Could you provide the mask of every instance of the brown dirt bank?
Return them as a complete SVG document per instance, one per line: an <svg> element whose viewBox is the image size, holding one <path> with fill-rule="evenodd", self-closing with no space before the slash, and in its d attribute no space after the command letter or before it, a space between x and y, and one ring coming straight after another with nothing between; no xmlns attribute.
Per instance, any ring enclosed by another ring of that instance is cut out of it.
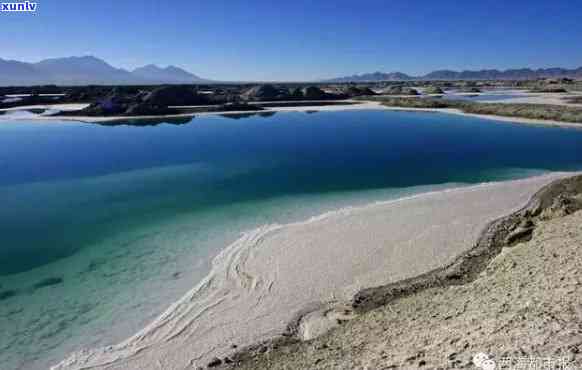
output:
<svg viewBox="0 0 582 370"><path fill-rule="evenodd" d="M211 362L208 367L219 369L429 369L474 368L471 357L480 352L488 353L495 359L506 357L520 358L525 356L566 358L578 366L582 365L582 252L582 212L575 212L582 208L582 175L554 182L540 190L522 210L490 223L484 231L473 249L458 258L450 265L421 276L394 284L363 290L355 297L348 310L357 313L352 320L342 321L342 325L321 337L308 341L300 341L295 335L302 318L291 324L287 336L242 350L232 357Z"/></svg>
<svg viewBox="0 0 582 370"><path fill-rule="evenodd" d="M428 98L408 97L402 98L375 96L377 97L359 97L358 100L366 100L379 102L385 106L390 107L443 110L448 109L456 109L464 113L469 114L496 116L537 120L565 122L576 124L582 124L582 108L575 106L569 106L544 103L518 103L508 102L502 103L480 102L472 102L468 101Z"/></svg>

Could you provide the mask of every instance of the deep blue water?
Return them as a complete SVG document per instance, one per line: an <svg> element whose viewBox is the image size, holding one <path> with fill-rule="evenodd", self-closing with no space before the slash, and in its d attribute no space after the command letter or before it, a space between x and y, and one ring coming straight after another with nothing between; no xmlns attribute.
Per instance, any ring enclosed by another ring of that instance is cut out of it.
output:
<svg viewBox="0 0 582 370"><path fill-rule="evenodd" d="M79 239L100 235L103 215L93 215L87 202L106 204L120 199L171 196L138 212L170 213L184 212L236 202L299 193L316 193L379 188L395 188L453 182L473 183L496 179L502 171L512 169L561 170L578 168L582 162L582 131L566 130L493 123L476 119L426 113L370 112L353 111L310 114L300 113L281 113L271 117L253 117L235 120L226 118L198 118L185 125L164 124L150 127L118 126L113 127L85 124L3 124L0 133L0 186L10 188L0 200L5 206L0 213L0 275L25 270L74 252L83 246ZM35 182L60 182L139 170L196 164L198 170L133 184L131 188L113 189L106 194L90 194L98 199L83 199L83 186L71 188L71 200L55 199L51 194L17 193L19 185ZM82 230L79 235L54 234L59 226L72 223ZM123 215L131 218L134 210L124 209ZM86 206L85 213L79 218L78 211Z"/></svg>
<svg viewBox="0 0 582 370"><path fill-rule="evenodd" d="M445 114L379 111L346 111L342 112L286 113L237 119L220 117L196 118L186 124L161 124L142 127L129 125L107 126L77 123L0 122L0 330L6 333L0 341L0 361L10 364L7 368L39 368L84 345L102 344L122 339L161 311L169 299L176 299L207 272L209 259L242 231L267 222L287 222L347 203L378 200L383 197L441 187L523 177L554 170L578 170L582 168L582 130L527 126Z"/></svg>

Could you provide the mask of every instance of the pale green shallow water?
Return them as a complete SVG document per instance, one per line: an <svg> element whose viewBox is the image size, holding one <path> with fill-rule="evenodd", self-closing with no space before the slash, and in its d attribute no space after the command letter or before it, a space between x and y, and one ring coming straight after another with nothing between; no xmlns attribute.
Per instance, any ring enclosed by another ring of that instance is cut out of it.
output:
<svg viewBox="0 0 582 370"><path fill-rule="evenodd" d="M553 170L576 170L582 168L582 131L522 126L447 115L403 112L357 111L352 112L290 113L236 120L217 117L197 118L187 125L161 125L149 127L120 126L112 127L73 123L52 123L0 122L0 331L0 369L41 369L62 359L67 353L86 347L99 347L120 341L137 331L207 275L211 258L245 231L267 223L298 221L332 209L465 184L530 176Z"/></svg>

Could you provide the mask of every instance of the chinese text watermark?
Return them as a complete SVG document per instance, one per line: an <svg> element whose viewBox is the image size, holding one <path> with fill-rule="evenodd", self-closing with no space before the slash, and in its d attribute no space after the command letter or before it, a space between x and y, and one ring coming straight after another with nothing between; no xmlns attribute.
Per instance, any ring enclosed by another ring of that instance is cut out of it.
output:
<svg viewBox="0 0 582 370"><path fill-rule="evenodd" d="M568 370L578 370L570 362L563 358L535 357L505 357L493 360L490 356L484 353L478 353L473 358L473 363L478 369L487 370Z"/></svg>

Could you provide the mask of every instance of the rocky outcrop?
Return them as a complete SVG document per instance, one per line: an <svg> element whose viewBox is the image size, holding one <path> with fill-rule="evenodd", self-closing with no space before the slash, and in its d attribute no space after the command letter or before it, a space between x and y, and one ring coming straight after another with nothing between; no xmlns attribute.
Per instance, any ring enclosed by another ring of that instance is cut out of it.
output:
<svg viewBox="0 0 582 370"><path fill-rule="evenodd" d="M424 93L427 94L443 94L445 93L440 87L436 86L429 86L424 89Z"/></svg>
<svg viewBox="0 0 582 370"><path fill-rule="evenodd" d="M359 87L355 86L351 85L353 86L347 86L341 89L341 93L351 98L351 97L366 96L371 96L376 95L376 93L367 87Z"/></svg>
<svg viewBox="0 0 582 370"><path fill-rule="evenodd" d="M115 88L104 98L99 100L88 107L82 110L73 113L82 116L142 116L174 114L179 112L171 106L191 106L208 104L208 99L204 96L197 93L193 88L185 86L165 86L154 89L150 92L142 91L137 89L131 90Z"/></svg>
<svg viewBox="0 0 582 370"><path fill-rule="evenodd" d="M135 96L131 96L121 93L117 88L113 88L107 96L90 105L86 108L78 112L83 114L81 115L94 116L99 116L122 115L124 114L130 104L134 101L140 99Z"/></svg>
<svg viewBox="0 0 582 370"><path fill-rule="evenodd" d="M302 99L305 97L301 88L293 88L291 89L290 90L290 97L293 99Z"/></svg>
<svg viewBox="0 0 582 370"><path fill-rule="evenodd" d="M279 100L283 100L289 98L289 92L288 90L276 88L275 86L268 84L261 85L255 86L246 91L242 93L241 97L245 100L256 101Z"/></svg>
<svg viewBox="0 0 582 370"><path fill-rule="evenodd" d="M315 86L311 86L307 87L302 90L303 94L306 99L320 100L325 99L327 98L327 94L322 90L319 88Z"/></svg>
<svg viewBox="0 0 582 370"><path fill-rule="evenodd" d="M150 106L160 106L164 107L171 106L180 106L201 105L208 104L208 100L203 95L199 95L192 87L182 86L167 86L158 88L147 94L143 98L143 103Z"/></svg>
<svg viewBox="0 0 582 370"><path fill-rule="evenodd" d="M170 114L177 112L170 106L188 106L205 105L209 103L208 99L202 95L197 94L192 88L183 86L168 86L156 89L149 93L144 94L137 99L137 102L133 102L128 106L123 114L132 116Z"/></svg>
<svg viewBox="0 0 582 370"><path fill-rule="evenodd" d="M381 91L383 95L407 95L414 96L419 95L418 91L415 89L410 87L400 86L391 86Z"/></svg>

